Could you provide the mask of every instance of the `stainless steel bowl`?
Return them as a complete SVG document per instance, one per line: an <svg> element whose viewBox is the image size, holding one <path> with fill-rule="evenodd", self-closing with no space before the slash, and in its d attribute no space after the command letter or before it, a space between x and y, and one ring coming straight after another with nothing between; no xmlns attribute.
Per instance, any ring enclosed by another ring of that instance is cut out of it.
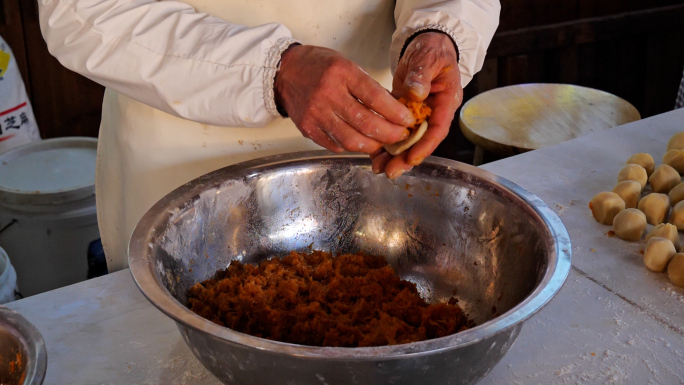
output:
<svg viewBox="0 0 684 385"><path fill-rule="evenodd" d="M480 169L450 160L431 158L394 182L372 172L367 156L308 152L264 158L231 166L200 177L170 193L147 212L134 231L129 248L129 263L134 278L147 299L176 322L184 339L198 359L223 382L233 384L471 384L477 382L496 365L515 340L525 320L547 303L560 288L570 269L571 250L569 237L561 221L541 200L511 182ZM186 308L186 290L195 283L208 278L234 260L253 264L269 257L312 248L336 253L362 251L387 257L400 276L416 283L422 296L430 302L442 302L454 295L479 326L454 335L410 344L365 348L323 348L276 342L236 332L203 319Z"/></svg>
<svg viewBox="0 0 684 385"><path fill-rule="evenodd" d="M36 328L18 313L0 305L0 384L17 385L39 385L43 383L47 365L47 355L43 338Z"/></svg>

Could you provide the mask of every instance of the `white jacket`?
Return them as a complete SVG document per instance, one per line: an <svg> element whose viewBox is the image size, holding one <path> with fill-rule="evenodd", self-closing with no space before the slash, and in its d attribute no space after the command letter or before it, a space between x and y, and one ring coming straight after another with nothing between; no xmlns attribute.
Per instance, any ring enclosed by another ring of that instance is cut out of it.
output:
<svg viewBox="0 0 684 385"><path fill-rule="evenodd" d="M500 5L497 0L217 0L156 1L152 0L39 0L41 29L50 51L64 66L106 86L99 140L96 191L99 225L110 272L127 267L127 244L133 229L146 210L167 193L186 182L210 171L246 160L279 153L320 148L301 135L291 121L278 116L273 98L273 80L282 53L294 40L335 49L359 64L388 90L403 45L410 36L421 29L440 29L457 41L460 57L459 66L463 87L481 67L489 44L498 24Z"/></svg>

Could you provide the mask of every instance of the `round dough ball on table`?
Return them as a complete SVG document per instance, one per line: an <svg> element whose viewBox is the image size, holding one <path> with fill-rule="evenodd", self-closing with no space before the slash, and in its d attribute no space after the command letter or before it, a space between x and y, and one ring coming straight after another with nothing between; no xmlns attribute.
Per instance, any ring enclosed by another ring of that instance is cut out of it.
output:
<svg viewBox="0 0 684 385"><path fill-rule="evenodd" d="M679 234L676 226L669 223L662 223L655 226L651 231L647 233L645 240L648 242L652 237L659 237L663 238L668 239L672 242L676 249L679 249L680 245Z"/></svg>
<svg viewBox="0 0 684 385"><path fill-rule="evenodd" d="M669 165L675 169L680 174L684 173L684 149L671 149L664 155L662 160L663 164Z"/></svg>
<svg viewBox="0 0 684 385"><path fill-rule="evenodd" d="M670 207L668 195L657 193L652 193L647 195L638 202L638 209L642 211L646 216L648 223L654 226L664 222L667 217Z"/></svg>
<svg viewBox="0 0 684 385"><path fill-rule="evenodd" d="M681 178L678 172L672 167L666 164L662 164L655 169L653 173L648 179L648 180L651 185L653 192L660 193L667 193L671 190L678 184L681 182Z"/></svg>
<svg viewBox="0 0 684 385"><path fill-rule="evenodd" d="M641 239L644 231L646 229L647 223L645 214L640 210L633 208L630 208L623 210L616 215L613 221L613 226L615 234L620 238L627 241L635 241Z"/></svg>
<svg viewBox="0 0 684 385"><path fill-rule="evenodd" d="M636 164L641 166L647 171L647 175L650 176L653 172L655 167L655 163L653 158L650 154L646 153L638 153L629 157L625 164Z"/></svg>
<svg viewBox="0 0 684 385"><path fill-rule="evenodd" d="M683 201L676 204L673 208L671 213L669 222L675 226L680 231L684 231L684 201Z"/></svg>
<svg viewBox="0 0 684 385"><path fill-rule="evenodd" d="M589 206L595 219L600 223L607 225L612 225L615 217L619 212L625 209L625 203L620 196L612 192L602 192L595 195L590 201Z"/></svg>
<svg viewBox="0 0 684 385"><path fill-rule="evenodd" d="M684 200L684 182L682 182L678 184L668 193L668 196L670 200L671 205L675 205L681 201Z"/></svg>
<svg viewBox="0 0 684 385"><path fill-rule="evenodd" d="M672 283L680 287L684 287L684 253L678 253L673 256L669 263L667 270L668 276Z"/></svg>
<svg viewBox="0 0 684 385"><path fill-rule="evenodd" d="M668 140L667 147L667 151L671 150L672 149L684 149L684 132L679 132L675 134Z"/></svg>
<svg viewBox="0 0 684 385"><path fill-rule="evenodd" d="M653 237L648 241L643 258L644 263L648 269L657 272L662 272L666 267L671 258L676 254L676 249L670 240L659 237Z"/></svg>
<svg viewBox="0 0 684 385"><path fill-rule="evenodd" d="M619 171L618 178L618 183L627 180L634 180L640 183L642 190L645 186L648 181L648 175L645 169L641 166L637 164L627 164Z"/></svg>
<svg viewBox="0 0 684 385"><path fill-rule="evenodd" d="M636 208L640 197L642 188L640 183L636 181L632 180L627 180L620 182L613 188L612 192L616 193L622 198L625 203L626 208Z"/></svg>

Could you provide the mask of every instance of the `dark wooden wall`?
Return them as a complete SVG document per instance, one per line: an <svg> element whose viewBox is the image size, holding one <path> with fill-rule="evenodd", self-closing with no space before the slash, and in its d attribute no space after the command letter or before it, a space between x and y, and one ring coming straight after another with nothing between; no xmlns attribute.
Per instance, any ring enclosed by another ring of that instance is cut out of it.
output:
<svg viewBox="0 0 684 385"><path fill-rule="evenodd" d="M469 93L476 94L494 87L530 82L560 82L589 86L613 93L629 101L646 117L661 113L672 108L684 67L684 0L639 1L631 0L607 1L583 0L568 1L548 0L507 1L503 6L501 24L488 52L486 71L476 81Z"/></svg>
<svg viewBox="0 0 684 385"><path fill-rule="evenodd" d="M500 25L490 47L482 70L464 90L464 103L478 94L494 88L517 84L538 82L575 84L607 91L623 98L635 106L643 118L655 115L673 109L678 88L684 69L684 0L503 0ZM472 161L473 146L462 135L455 118L449 138L436 150L436 155L466 161ZM489 160L495 160L489 153Z"/></svg>
<svg viewBox="0 0 684 385"><path fill-rule="evenodd" d="M42 137L46 138L66 136L97 136L100 122L102 99L104 91L103 87L63 67L48 51L40 31L36 0L0 0L0 34L12 48L20 68Z"/></svg>
<svg viewBox="0 0 684 385"><path fill-rule="evenodd" d="M684 0L503 0L500 25L490 47L482 70L465 90L465 101L480 93L496 87L531 82L550 82L576 84L596 88L615 94L631 102L645 118L672 109L684 66ZM0 34L13 48L32 100L34 110L43 138L78 135L97 136L103 87L63 68L48 52L39 30L35 0L0 0ZM451 135L438 150L437 155L463 160L471 160L473 146L463 138L455 120Z"/></svg>

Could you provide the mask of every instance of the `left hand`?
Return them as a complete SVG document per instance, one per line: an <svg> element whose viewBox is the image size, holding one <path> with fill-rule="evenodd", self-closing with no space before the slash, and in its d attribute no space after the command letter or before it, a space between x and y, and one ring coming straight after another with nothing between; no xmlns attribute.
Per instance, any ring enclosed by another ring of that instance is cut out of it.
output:
<svg viewBox="0 0 684 385"><path fill-rule="evenodd" d="M415 37L408 46L399 62L393 80L392 95L396 98L403 97L417 101L424 101L433 110L428 120L428 130L421 139L407 151L394 157L383 149L371 154L372 168L375 173L384 173L391 179L396 178L413 167L420 164L426 157L430 155L447 136L456 111L462 101L463 92L461 82L456 48L448 35L440 32L424 32Z"/></svg>

